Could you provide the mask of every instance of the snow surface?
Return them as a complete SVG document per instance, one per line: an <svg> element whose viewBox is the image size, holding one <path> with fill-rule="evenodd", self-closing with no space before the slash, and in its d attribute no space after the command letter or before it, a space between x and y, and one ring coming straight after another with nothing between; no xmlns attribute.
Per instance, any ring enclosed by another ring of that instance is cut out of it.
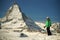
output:
<svg viewBox="0 0 60 40"><path fill-rule="evenodd" d="M56 33L52 34L54 35L48 36L47 34L43 34L39 32L29 32L25 31L21 32L14 32L3 29L0 29L0 40L60 40L60 34ZM23 33L29 37L20 37L20 34Z"/></svg>

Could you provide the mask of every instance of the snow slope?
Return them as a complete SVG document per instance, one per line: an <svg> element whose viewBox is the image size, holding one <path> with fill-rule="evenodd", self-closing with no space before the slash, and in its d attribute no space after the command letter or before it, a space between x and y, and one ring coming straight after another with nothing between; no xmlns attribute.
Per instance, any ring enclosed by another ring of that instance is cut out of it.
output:
<svg viewBox="0 0 60 40"><path fill-rule="evenodd" d="M39 32L29 32L25 31L21 32L13 32L6 30L2 29L1 31L0 29L0 40L60 40L60 34L56 33L51 36L46 35L48 34L43 34ZM23 33L29 37L20 37L20 34Z"/></svg>

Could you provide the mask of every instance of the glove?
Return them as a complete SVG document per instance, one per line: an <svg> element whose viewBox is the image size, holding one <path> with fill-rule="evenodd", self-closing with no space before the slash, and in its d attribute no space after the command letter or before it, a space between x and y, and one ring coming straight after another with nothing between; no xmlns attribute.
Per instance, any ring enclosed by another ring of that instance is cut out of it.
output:
<svg viewBox="0 0 60 40"><path fill-rule="evenodd" d="M44 28L46 27L45 25Z"/></svg>

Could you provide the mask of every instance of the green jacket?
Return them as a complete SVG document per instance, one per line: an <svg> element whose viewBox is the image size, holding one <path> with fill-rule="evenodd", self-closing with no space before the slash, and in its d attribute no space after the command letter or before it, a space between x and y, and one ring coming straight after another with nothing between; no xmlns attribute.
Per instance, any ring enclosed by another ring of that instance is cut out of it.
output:
<svg viewBox="0 0 60 40"><path fill-rule="evenodd" d="M51 26L51 21L46 20L46 25L44 26L49 27Z"/></svg>

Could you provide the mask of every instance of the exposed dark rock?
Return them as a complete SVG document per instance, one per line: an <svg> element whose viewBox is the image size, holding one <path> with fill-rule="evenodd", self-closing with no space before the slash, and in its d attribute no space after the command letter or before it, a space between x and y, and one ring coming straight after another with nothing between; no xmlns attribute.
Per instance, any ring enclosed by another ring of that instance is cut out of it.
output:
<svg viewBox="0 0 60 40"><path fill-rule="evenodd" d="M22 33L21 32L20 37L28 37L26 34Z"/></svg>

